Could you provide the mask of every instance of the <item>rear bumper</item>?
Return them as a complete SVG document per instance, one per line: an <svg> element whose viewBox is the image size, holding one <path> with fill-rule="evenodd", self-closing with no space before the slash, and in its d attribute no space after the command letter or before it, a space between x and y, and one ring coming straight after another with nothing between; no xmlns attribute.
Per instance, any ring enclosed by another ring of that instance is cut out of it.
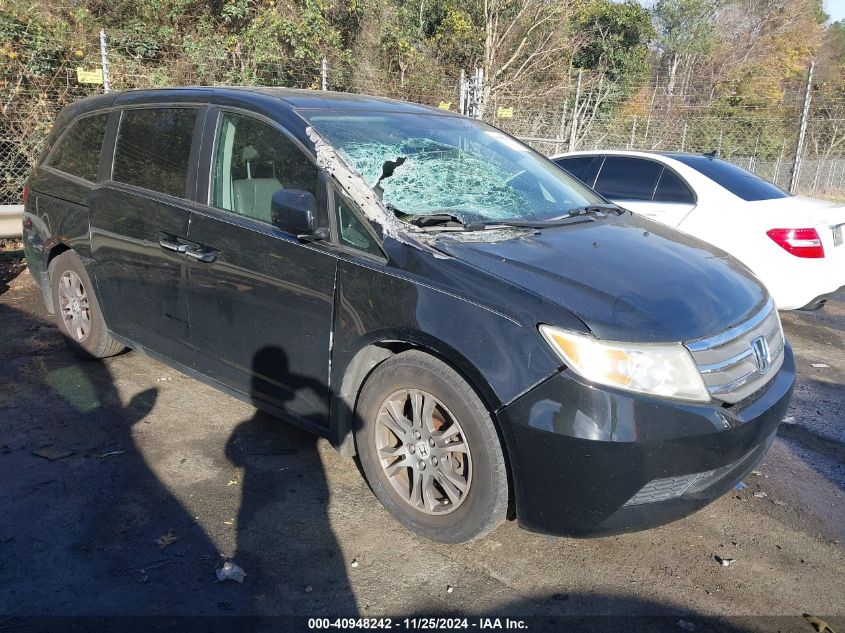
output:
<svg viewBox="0 0 845 633"><path fill-rule="evenodd" d="M845 291L845 284L843 286L834 291L816 297L807 304L800 308L802 310L817 310L823 308L827 301L836 295Z"/></svg>
<svg viewBox="0 0 845 633"><path fill-rule="evenodd" d="M845 245L836 247L836 253L828 252L824 258L814 259L799 258L785 253L765 265L754 271L770 292L780 310L812 309L812 305L845 287L845 254Z"/></svg>
<svg viewBox="0 0 845 633"><path fill-rule="evenodd" d="M789 404L795 381L795 367L791 348L787 346L782 370L750 401L731 406L686 404L601 389L585 383L568 372L558 373L499 412L507 434L519 525L527 529L556 535L587 536L634 531L656 526L687 516L727 492L762 459Z"/></svg>

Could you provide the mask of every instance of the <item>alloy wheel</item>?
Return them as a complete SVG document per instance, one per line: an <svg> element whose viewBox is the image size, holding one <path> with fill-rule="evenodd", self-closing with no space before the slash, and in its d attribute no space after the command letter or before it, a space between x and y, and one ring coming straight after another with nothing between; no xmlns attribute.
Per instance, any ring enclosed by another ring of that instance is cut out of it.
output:
<svg viewBox="0 0 845 633"><path fill-rule="evenodd" d="M406 503L425 514L442 515L455 511L466 500L472 481L472 458L465 434L459 423L444 404L432 395L422 390L404 389L393 393L384 401L379 409L374 437L378 460L388 480Z"/></svg>
<svg viewBox="0 0 845 633"><path fill-rule="evenodd" d="M71 270L66 270L62 275L59 281L58 291L61 316L67 332L78 342L84 341L89 335L91 328L91 309L88 295L80 277L77 273Z"/></svg>

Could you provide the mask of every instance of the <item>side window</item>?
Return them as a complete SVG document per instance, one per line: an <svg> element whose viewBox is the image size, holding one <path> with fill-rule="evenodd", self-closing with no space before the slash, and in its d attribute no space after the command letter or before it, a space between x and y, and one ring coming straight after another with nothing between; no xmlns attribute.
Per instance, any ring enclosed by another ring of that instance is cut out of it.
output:
<svg viewBox="0 0 845 633"><path fill-rule="evenodd" d="M649 160L616 156L608 156L605 160L596 182L595 189L604 196L611 199L634 200L651 200L661 171L663 167L659 163Z"/></svg>
<svg viewBox="0 0 845 633"><path fill-rule="evenodd" d="M684 181L674 172L667 168L664 168L659 180L654 196L654 202L674 203L693 204L695 200L691 191Z"/></svg>
<svg viewBox="0 0 845 633"><path fill-rule="evenodd" d="M344 245L378 256L384 255L375 240L348 205L339 195L335 194L334 201L338 232L339 242Z"/></svg>
<svg viewBox="0 0 845 633"><path fill-rule="evenodd" d="M554 162L578 179L589 186L592 186L599 168L602 162L602 156L579 156L575 157L568 157L556 159Z"/></svg>
<svg viewBox="0 0 845 633"><path fill-rule="evenodd" d="M213 161L209 205L264 222L271 223L271 202L273 194L282 189L307 191L316 196L317 182L317 168L299 148L280 131L254 118L223 112L218 130Z"/></svg>
<svg viewBox="0 0 845 633"><path fill-rule="evenodd" d="M193 132L197 113L195 109L184 108L126 109L122 114L116 146L112 177L115 181L137 186L177 197L185 196Z"/></svg>
<svg viewBox="0 0 845 633"><path fill-rule="evenodd" d="M104 113L85 117L74 122L61 138L59 142L46 161L46 165L92 182L96 181L97 177L101 150L109 114Z"/></svg>

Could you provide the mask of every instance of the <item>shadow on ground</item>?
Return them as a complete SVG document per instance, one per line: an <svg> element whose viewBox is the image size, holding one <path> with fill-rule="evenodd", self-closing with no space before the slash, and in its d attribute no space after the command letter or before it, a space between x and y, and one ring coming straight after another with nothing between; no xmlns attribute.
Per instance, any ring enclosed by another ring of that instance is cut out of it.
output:
<svg viewBox="0 0 845 633"><path fill-rule="evenodd" d="M4 341L0 351L0 502L6 510L0 525L0 630L5 616L55 615L60 616L111 615L297 613L320 606L322 611L355 615L355 604L326 512L328 492L314 437L260 412L237 426L225 449L226 455L243 474L242 493L237 519L235 563L248 571L245 583L217 582L216 571L225 563L218 545L154 472L136 440L149 431L147 417L160 396L156 387L141 391L126 402L114 381L107 362L83 361L67 351L52 323L0 303L0 319ZM309 586L319 588L319 602L309 599ZM298 480L308 475L307 487ZM273 604L264 597L272 592Z"/></svg>

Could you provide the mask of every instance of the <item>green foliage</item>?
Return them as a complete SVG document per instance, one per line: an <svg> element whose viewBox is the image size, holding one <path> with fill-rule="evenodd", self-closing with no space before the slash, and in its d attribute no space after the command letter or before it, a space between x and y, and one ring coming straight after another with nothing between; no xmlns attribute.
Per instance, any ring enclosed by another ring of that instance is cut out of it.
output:
<svg viewBox="0 0 845 633"><path fill-rule="evenodd" d="M129 22L112 40L112 45L115 50L127 56L138 60L151 61L159 59L163 52L161 37L153 33L140 22Z"/></svg>
<svg viewBox="0 0 845 633"><path fill-rule="evenodd" d="M223 5L219 15L222 22L227 26L232 27L244 24L246 21L250 11L250 0L229 0Z"/></svg>
<svg viewBox="0 0 845 633"><path fill-rule="evenodd" d="M441 62L463 68L470 68L476 65L483 54L484 38L484 32L474 21L470 13L458 7L450 6L434 28L431 39L437 55Z"/></svg>
<svg viewBox="0 0 845 633"><path fill-rule="evenodd" d="M668 53L681 55L700 54L709 54L717 44L715 18L719 0L658 0L654 7L654 19L659 45Z"/></svg>
<svg viewBox="0 0 845 633"><path fill-rule="evenodd" d="M577 67L604 72L610 80L624 86L629 86L642 81L650 71L648 43L655 35L650 11L632 0L617 3L612 0L594 0L585 4L573 19L573 30L586 41L575 55L574 62Z"/></svg>

